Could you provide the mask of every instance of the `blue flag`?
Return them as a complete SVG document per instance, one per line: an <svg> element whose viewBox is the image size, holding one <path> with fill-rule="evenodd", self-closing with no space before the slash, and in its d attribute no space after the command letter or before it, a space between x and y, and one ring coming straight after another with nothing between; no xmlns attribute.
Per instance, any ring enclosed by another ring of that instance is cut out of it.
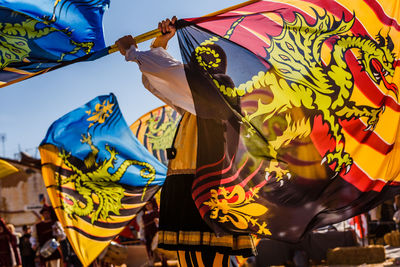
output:
<svg viewBox="0 0 400 267"><path fill-rule="evenodd" d="M77 61L93 60L109 53L105 45L102 26L102 17L109 4L109 0L0 0L0 87L67 65Z"/></svg>
<svg viewBox="0 0 400 267"><path fill-rule="evenodd" d="M89 264L127 224L145 204L158 190L164 182L167 168L142 146L131 131L123 118L114 94L98 97L54 122L40 146L40 150L42 162L42 173L50 199L73 247L82 262Z"/></svg>

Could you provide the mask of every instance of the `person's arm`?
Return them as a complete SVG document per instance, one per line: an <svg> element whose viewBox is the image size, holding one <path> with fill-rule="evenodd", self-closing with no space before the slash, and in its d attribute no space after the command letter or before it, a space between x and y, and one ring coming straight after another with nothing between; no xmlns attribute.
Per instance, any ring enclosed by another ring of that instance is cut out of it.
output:
<svg viewBox="0 0 400 267"><path fill-rule="evenodd" d="M165 49L167 49L168 43L171 38L175 35L176 31L175 23L177 20L176 16L173 16L171 20L169 19L164 20L158 24L158 29L161 31L162 35L157 37L156 38L153 42L151 46L152 48L156 48L161 47Z"/></svg>
<svg viewBox="0 0 400 267"><path fill-rule="evenodd" d="M151 46L152 48L156 48L161 47L165 49L166 49L169 41L175 34L176 33L176 29L174 25L177 20L178 19L174 16L171 20L167 19L163 21L158 24L158 29L161 31L162 35L157 37L156 38L153 42ZM121 54L125 56L128 50L129 50L133 47L133 48L137 48L137 45L134 39L130 34L119 39L115 42Z"/></svg>
<svg viewBox="0 0 400 267"><path fill-rule="evenodd" d="M33 228L32 226L32 229L31 236L29 240L31 244L32 248L32 249L36 251L38 247L37 235L37 231L36 226L35 224Z"/></svg>
<svg viewBox="0 0 400 267"><path fill-rule="evenodd" d="M134 61L138 63L141 71L154 74L155 73L159 73L163 70L167 71L174 68L183 68L183 64L179 61L175 59L166 51L169 40L176 34L176 29L174 25L177 19L175 16L171 19L164 20L157 25L162 34L154 39L150 47L151 50L142 52L142 51L137 50L137 44L132 36L124 36L116 42L121 53L127 61Z"/></svg>
<svg viewBox="0 0 400 267"><path fill-rule="evenodd" d="M132 36L126 36L119 39L116 43L121 53L127 61L133 61L137 63L143 75L143 83L146 88L157 97L167 104L171 106L182 113L181 109L185 110L195 115L195 110L190 88L187 82L183 63L172 57L165 49L169 41L175 34L176 30L174 26L176 19L175 17L170 20L165 20L159 23L159 28L164 34L156 38L153 42L149 51L139 51Z"/></svg>
<svg viewBox="0 0 400 267"><path fill-rule="evenodd" d="M56 238L58 242L59 241L64 240L66 237L65 233L60 222L58 221L57 221L52 225L53 234Z"/></svg>
<svg viewBox="0 0 400 267"><path fill-rule="evenodd" d="M17 265L21 265L20 249L19 251L17 236L13 234L11 236L11 246L13 250L15 260Z"/></svg>

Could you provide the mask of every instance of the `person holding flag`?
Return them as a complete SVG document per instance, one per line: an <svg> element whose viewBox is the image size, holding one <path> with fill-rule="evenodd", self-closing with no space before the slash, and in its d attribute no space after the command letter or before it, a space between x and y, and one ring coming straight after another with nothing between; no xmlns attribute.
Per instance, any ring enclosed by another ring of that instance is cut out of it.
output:
<svg viewBox="0 0 400 267"><path fill-rule="evenodd" d="M208 138L209 143L198 144L198 135L205 134L221 137L229 135L230 129L219 120L211 117L227 119L226 104L221 102L219 111L211 116L197 117L192 95L185 73L187 66L170 55L166 50L169 41L176 33L175 22L178 20L174 17L158 23L158 27L162 35L153 40L150 51L139 51L135 41L132 36L125 36L119 39L116 43L121 54L125 56L126 60L138 63L142 76L144 86L157 97L183 114L181 122L176 134L173 145L169 153L169 163L167 177L162 190L160 210L159 241L159 248L178 251L178 256L181 266L191 266L192 262L202 262L207 266L229 266L229 255L241 255L247 257L253 255L255 249L250 235L244 234L217 236L214 232L202 219L192 198L192 184L196 176L197 154L199 150L212 148L213 153L209 153L210 163L222 158L225 144L214 140L222 140L218 138ZM222 61L213 71L213 76L222 84L232 87L233 81L225 74L226 68L226 62ZM213 133L202 133L199 129L198 125L203 123L213 125ZM218 51L223 59L224 52L217 45L211 44L213 50ZM196 64L196 57L193 55L191 64ZM207 84L199 80L199 86ZM198 67L200 73L202 68Z"/></svg>

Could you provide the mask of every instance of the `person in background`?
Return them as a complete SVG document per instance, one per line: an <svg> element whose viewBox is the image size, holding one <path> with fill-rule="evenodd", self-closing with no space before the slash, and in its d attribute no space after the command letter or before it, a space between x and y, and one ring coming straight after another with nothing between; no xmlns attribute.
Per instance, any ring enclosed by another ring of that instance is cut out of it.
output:
<svg viewBox="0 0 400 267"><path fill-rule="evenodd" d="M21 262L19 250L18 251L16 236L11 233L10 231L7 227L5 222L1 217L0 220L0 267L9 267L21 265Z"/></svg>
<svg viewBox="0 0 400 267"><path fill-rule="evenodd" d="M155 256L155 249L157 248L157 244L155 239L158 229L159 218L159 214L157 204L154 198L146 203L142 217L144 237L146 248L147 253L151 266L154 264ZM163 262L164 266L167 263Z"/></svg>
<svg viewBox="0 0 400 267"><path fill-rule="evenodd" d="M390 199L385 201L381 204L381 215L380 220L383 222L392 222L393 220L393 216L395 212L394 201L394 199Z"/></svg>
<svg viewBox="0 0 400 267"><path fill-rule="evenodd" d="M71 244L70 243L66 237L64 240L60 241L60 247L61 247L64 264L64 267L81 267L83 266L78 257L74 251Z"/></svg>
<svg viewBox="0 0 400 267"><path fill-rule="evenodd" d="M23 232L23 235L21 236L19 244L19 248L21 256L22 263L22 267L35 267L35 252L32 248L30 241L31 235L31 230L29 226L25 225L24 224L22 228Z"/></svg>
<svg viewBox="0 0 400 267"><path fill-rule="evenodd" d="M369 212L371 220L369 223L369 234L371 234L377 242L382 242L378 239L382 239L386 233L388 233L396 229L396 225L394 199L389 199L384 202Z"/></svg>
<svg viewBox="0 0 400 267"><path fill-rule="evenodd" d="M53 239L53 238L60 242L66 238L64 231L60 223L57 219L55 215L54 209L50 206L44 205L40 212L42 216L42 221L38 223L33 227L31 236L30 241L34 250L37 250L44 246L47 241ZM58 247L49 257L45 258L41 255L40 258L41 266L46 267L61 267L61 256L60 247Z"/></svg>
<svg viewBox="0 0 400 267"><path fill-rule="evenodd" d="M399 230L400 230L400 199L400 195L396 195L395 197L394 204L394 208L395 212L393 216L393 220L395 221L396 225L396 229Z"/></svg>
<svg viewBox="0 0 400 267"><path fill-rule="evenodd" d="M9 223L8 225L7 223L7 227L11 233L15 236L17 241L17 245L18 245L20 241L21 233L17 232L16 233L15 227L14 225Z"/></svg>

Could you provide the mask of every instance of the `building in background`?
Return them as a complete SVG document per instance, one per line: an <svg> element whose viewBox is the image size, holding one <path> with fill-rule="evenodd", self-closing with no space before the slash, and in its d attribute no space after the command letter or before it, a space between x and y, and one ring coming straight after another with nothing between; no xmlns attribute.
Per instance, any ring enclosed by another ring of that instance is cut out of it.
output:
<svg viewBox="0 0 400 267"><path fill-rule="evenodd" d="M45 200L48 199L46 190L41 173L41 165L40 160L32 158L22 152L20 161L3 158L0 159L7 162L19 170L19 171L2 177L0 177L0 217L4 218L7 223L11 223L20 228L23 224L31 225L37 222L40 218L39 212Z"/></svg>

